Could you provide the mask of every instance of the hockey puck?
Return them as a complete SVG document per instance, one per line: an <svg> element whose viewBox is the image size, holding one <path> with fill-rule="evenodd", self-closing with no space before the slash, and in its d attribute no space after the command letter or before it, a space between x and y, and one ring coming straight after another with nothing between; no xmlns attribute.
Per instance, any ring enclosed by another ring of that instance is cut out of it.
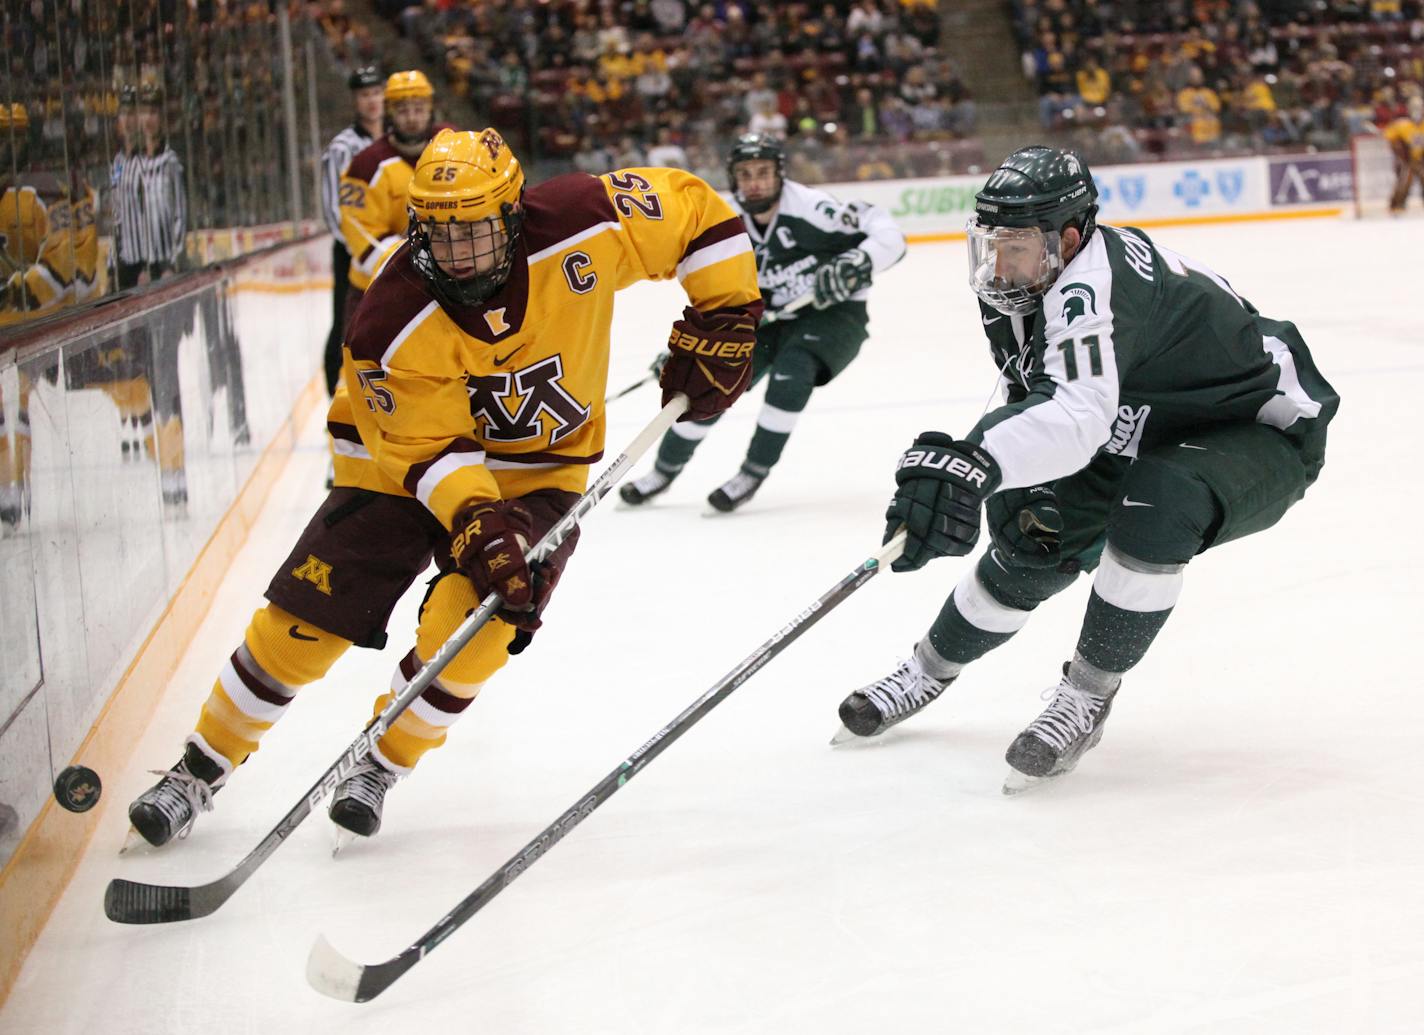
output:
<svg viewBox="0 0 1424 1035"><path fill-rule="evenodd" d="M70 812L81 813L89 810L99 801L102 790L101 782L95 771L83 766L69 766L59 773L53 787L54 795L61 806Z"/></svg>

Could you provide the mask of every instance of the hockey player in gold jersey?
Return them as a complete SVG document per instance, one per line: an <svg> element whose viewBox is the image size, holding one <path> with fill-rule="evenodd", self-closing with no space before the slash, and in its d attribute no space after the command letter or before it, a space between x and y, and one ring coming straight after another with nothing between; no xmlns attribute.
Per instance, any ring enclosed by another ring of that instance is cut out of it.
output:
<svg viewBox="0 0 1424 1035"><path fill-rule="evenodd" d="M662 376L665 402L680 391L692 400L685 419L704 419L721 412L745 391L761 304L750 240L729 206L702 179L675 169L628 169L598 177L571 173L526 190L520 166L496 131L439 134L419 159L411 184L408 238L373 281L348 330L343 395L333 401L328 425L338 444L337 483L278 570L242 641L213 687L179 764L129 808L134 828L153 845L185 833L220 785L250 755L302 686L321 678L350 645L381 647L394 603L434 558L439 570L423 602L414 648L402 659L393 684L401 686L491 589L503 596L503 609L377 741L374 752L336 788L332 820L357 835L376 833L387 791L433 747L507 658L527 647L577 540L577 532L533 572L523 555L576 502L604 448L605 398L614 292L641 280L677 277L691 303L673 323L671 354Z"/></svg>
<svg viewBox="0 0 1424 1035"><path fill-rule="evenodd" d="M345 309L346 325L381 265L404 239L407 222L407 194L415 163L435 133L433 88L427 77L417 69L393 73L386 81L384 94L386 118L390 129L353 157L341 176L338 190L342 235L350 250L349 290Z"/></svg>
<svg viewBox="0 0 1424 1035"><path fill-rule="evenodd" d="M1420 192L1424 195L1424 98L1415 93L1408 101L1407 114L1392 121L1383 133L1396 159L1396 179L1390 202L1390 213L1397 215L1405 210L1410 189L1415 182L1420 183Z"/></svg>

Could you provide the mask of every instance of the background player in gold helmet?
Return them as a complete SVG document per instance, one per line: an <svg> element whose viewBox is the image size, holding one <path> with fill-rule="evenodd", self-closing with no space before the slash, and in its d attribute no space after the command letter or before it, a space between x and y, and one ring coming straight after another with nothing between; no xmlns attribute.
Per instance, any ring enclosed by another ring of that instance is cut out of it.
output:
<svg viewBox="0 0 1424 1035"><path fill-rule="evenodd" d="M691 303L673 323L670 358L663 373L664 400L681 391L692 399L687 418L705 419L729 407L746 387L761 304L751 245L741 221L706 182L678 169L626 169L599 177L572 173L527 189L520 165L496 131L440 133L417 161L410 187L408 238L375 278L347 333L343 392L334 398L327 422L337 444L336 484L269 585L267 597L207 699L180 763L129 808L136 831L155 845L183 833L303 686L321 678L349 646L383 646L387 620L397 600L434 558L439 570L422 605L415 645L401 661L394 683L402 686L492 588L504 598L504 608L378 740L371 757L338 786L330 815L345 830L369 836L379 828L385 795L445 734L491 676L529 644L577 540L577 532L534 572L523 553L571 508L603 451L613 293L640 280L677 277Z"/></svg>
<svg viewBox="0 0 1424 1035"><path fill-rule="evenodd" d="M434 120L434 90L428 78L417 69L393 73L385 83L385 112L388 131L354 156L340 179L339 196L342 235L352 255L348 275L351 290L346 300L345 323L349 325L350 317L380 266L404 240L407 220L407 192L416 161L437 129Z"/></svg>

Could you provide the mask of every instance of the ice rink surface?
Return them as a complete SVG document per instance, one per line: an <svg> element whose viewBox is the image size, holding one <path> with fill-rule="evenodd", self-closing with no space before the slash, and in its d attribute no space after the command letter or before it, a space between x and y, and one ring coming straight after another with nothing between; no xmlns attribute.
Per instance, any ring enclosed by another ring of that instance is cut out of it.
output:
<svg viewBox="0 0 1424 1035"><path fill-rule="evenodd" d="M1183 599L1149 656L1125 681L1102 743L1068 779L1017 800L1000 795L1006 745L1034 717L1075 641L1089 580L1045 605L1014 642L978 663L933 707L874 746L829 749L843 695L890 670L924 631L968 561L939 560L917 574L879 576L763 670L381 998L360 1007L324 999L304 982L306 952L319 932L352 958L375 963L401 950L710 685L877 547L896 456L921 429L968 430L995 383L959 244L918 246L873 289L871 339L846 375L815 395L778 468L744 511L710 518L705 495L737 470L760 399L739 403L666 496L638 512L607 502L594 512L533 649L508 664L414 776L392 792L380 836L331 859L329 821L319 812L214 917L166 927L121 927L104 919L101 895L110 877L196 884L233 867L358 732L413 632L417 590L396 611L387 652L354 651L302 697L184 841L159 854L118 858L128 802L174 761L221 664L237 643L266 582L322 495L321 423L315 419L125 772L102 773L108 805L97 834L0 1015L6 1035L319 1032L650 1033L1409 1033L1424 1026L1424 791L1411 775L1424 724L1419 667L1421 469L1416 428L1424 385L1419 223L1328 220L1157 230L1153 238L1215 268L1266 315L1295 321L1342 399L1322 479L1276 529L1207 553L1190 566ZM643 285L619 299L611 389L638 378L683 302L675 285ZM649 387L610 406L609 456L655 414L657 393Z"/></svg>

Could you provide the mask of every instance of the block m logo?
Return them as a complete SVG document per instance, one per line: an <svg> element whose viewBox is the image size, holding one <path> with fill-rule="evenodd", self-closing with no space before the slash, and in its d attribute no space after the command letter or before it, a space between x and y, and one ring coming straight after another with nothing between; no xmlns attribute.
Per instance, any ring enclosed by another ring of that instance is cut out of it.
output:
<svg viewBox="0 0 1424 1035"><path fill-rule="evenodd" d="M510 443L533 440L543 435L542 416L550 418L556 425L549 434L550 445L556 445L583 425L590 417L591 407L582 407L560 384L564 375L561 356L555 355L524 369L512 372L470 377L467 381L472 415L484 422L482 437L490 443ZM512 415L509 408L512 404L517 407Z"/></svg>

